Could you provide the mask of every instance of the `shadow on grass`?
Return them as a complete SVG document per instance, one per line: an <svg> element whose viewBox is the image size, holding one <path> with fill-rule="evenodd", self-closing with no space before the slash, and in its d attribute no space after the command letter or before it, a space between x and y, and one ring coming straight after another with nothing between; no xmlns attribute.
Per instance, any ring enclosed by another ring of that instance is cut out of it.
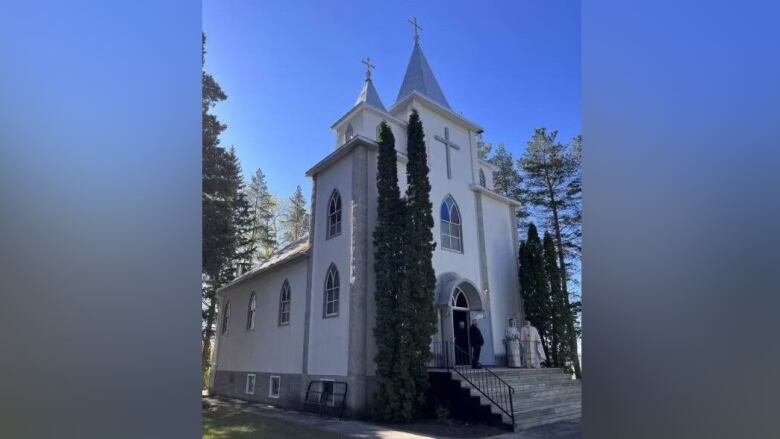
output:
<svg viewBox="0 0 780 439"><path fill-rule="evenodd" d="M340 435L272 418L226 409L211 409L203 411L203 439L246 439L267 438L306 439L313 438L334 439L343 437Z"/></svg>

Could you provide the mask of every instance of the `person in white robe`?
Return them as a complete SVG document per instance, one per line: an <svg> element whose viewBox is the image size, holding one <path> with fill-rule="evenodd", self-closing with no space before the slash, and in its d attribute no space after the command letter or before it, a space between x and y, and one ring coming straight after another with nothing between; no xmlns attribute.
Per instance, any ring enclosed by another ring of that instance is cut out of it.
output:
<svg viewBox="0 0 780 439"><path fill-rule="evenodd" d="M520 330L520 342L523 352L523 361L526 368L539 368L541 363L546 360L546 358L539 334L536 328L532 326L530 320L526 319L523 326Z"/></svg>
<svg viewBox="0 0 780 439"><path fill-rule="evenodd" d="M517 368L521 367L520 335L520 331L518 330L514 319L509 319L509 324L505 331L505 338L507 358L507 366L510 367Z"/></svg>

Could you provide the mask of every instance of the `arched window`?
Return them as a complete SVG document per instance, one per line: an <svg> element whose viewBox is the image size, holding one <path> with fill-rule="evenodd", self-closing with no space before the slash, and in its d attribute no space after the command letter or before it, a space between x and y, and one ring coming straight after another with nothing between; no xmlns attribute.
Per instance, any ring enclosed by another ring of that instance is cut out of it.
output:
<svg viewBox="0 0 780 439"><path fill-rule="evenodd" d="M345 132L345 141L348 141L354 137L354 133L353 128L351 124L348 124L348 125Z"/></svg>
<svg viewBox="0 0 780 439"><path fill-rule="evenodd" d="M481 167L479 170L479 182L480 186L485 187L486 187L486 177L484 172Z"/></svg>
<svg viewBox="0 0 780 439"><path fill-rule="evenodd" d="M340 286L339 274L335 264L331 264L327 272L324 287L324 316L326 317L338 315L339 309L339 284Z"/></svg>
<svg viewBox="0 0 780 439"><path fill-rule="evenodd" d="M280 294L279 317L279 324L280 326L289 324L290 314L290 309L291 295L289 283L286 279L282 286Z"/></svg>
<svg viewBox="0 0 780 439"><path fill-rule="evenodd" d="M380 140L381 128L381 123L377 125L376 130L376 140L378 143L381 139Z"/></svg>
<svg viewBox="0 0 780 439"><path fill-rule="evenodd" d="M222 325L222 332L223 334L227 334L229 324L230 314L230 302L229 300L225 302L225 307L223 312Z"/></svg>
<svg viewBox="0 0 780 439"><path fill-rule="evenodd" d="M468 310L469 306L467 298L463 291L460 287L456 287L453 293L451 300L451 304L453 308L464 309Z"/></svg>
<svg viewBox="0 0 780 439"><path fill-rule="evenodd" d="M254 291L250 295L248 306L246 328L248 330L253 330L255 326L256 304L256 295Z"/></svg>
<svg viewBox="0 0 780 439"><path fill-rule="evenodd" d="M441 220L441 246L445 249L461 252L463 251L462 242L462 229L461 216L459 209L452 196L448 195L441 204L440 214Z"/></svg>
<svg viewBox="0 0 780 439"><path fill-rule="evenodd" d="M326 240L341 234L342 205L340 193L334 189L330 198L328 205L328 215Z"/></svg>

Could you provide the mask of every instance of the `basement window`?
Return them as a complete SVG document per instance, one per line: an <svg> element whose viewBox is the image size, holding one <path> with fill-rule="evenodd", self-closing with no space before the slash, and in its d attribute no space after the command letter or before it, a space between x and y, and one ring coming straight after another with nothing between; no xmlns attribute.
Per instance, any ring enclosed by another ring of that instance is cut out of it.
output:
<svg viewBox="0 0 780 439"><path fill-rule="evenodd" d="M246 382L245 393L248 394L253 395L255 392L256 375L254 374L247 374L246 378Z"/></svg>
<svg viewBox="0 0 780 439"><path fill-rule="evenodd" d="M269 389L269 397L274 398L279 398L280 390L280 386L281 376L270 376Z"/></svg>

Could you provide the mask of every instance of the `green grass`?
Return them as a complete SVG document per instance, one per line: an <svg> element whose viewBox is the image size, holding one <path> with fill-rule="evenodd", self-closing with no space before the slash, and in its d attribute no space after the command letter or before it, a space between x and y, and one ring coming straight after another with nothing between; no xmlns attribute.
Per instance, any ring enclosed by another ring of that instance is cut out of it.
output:
<svg viewBox="0 0 780 439"><path fill-rule="evenodd" d="M273 418L266 417L259 415L221 409L216 411L203 411L203 439L244 439L273 438L296 439L308 439L313 438L334 439L343 437L337 434L300 425Z"/></svg>

